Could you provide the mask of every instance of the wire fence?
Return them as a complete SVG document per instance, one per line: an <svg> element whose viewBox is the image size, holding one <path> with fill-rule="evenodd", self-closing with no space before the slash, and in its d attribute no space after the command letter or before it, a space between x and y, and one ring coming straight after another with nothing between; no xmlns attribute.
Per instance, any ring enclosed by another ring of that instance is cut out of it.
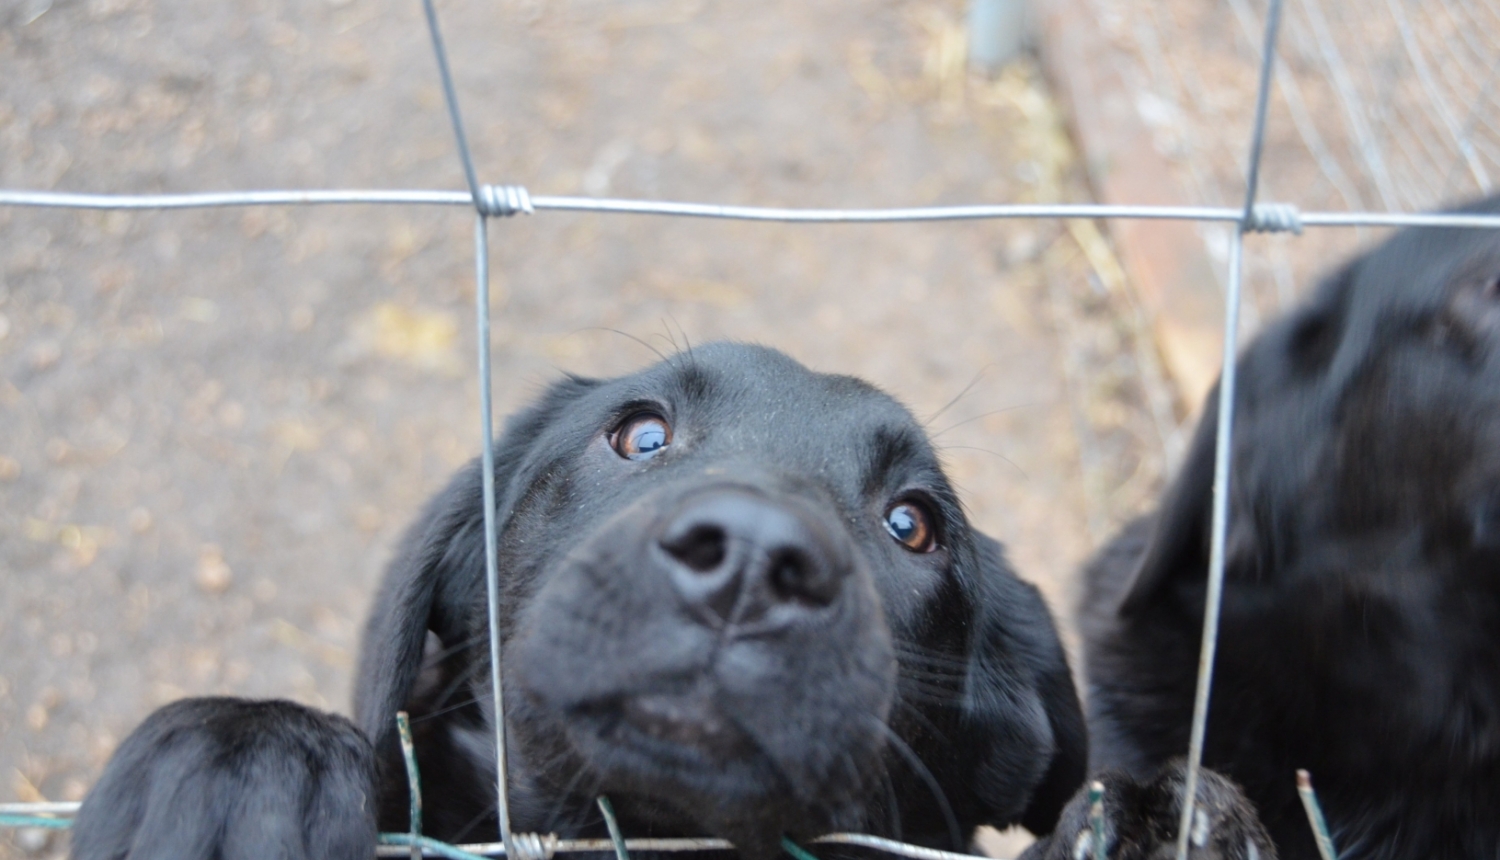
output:
<svg viewBox="0 0 1500 860"><path fill-rule="evenodd" d="M1452 199L1492 193L1500 179L1500 61L1494 34L1500 26L1500 4L1492 0L1376 0L1356 4L1293 0L1287 6L1275 67L1276 92L1271 105L1267 169L1261 180L1262 194L1274 199L1295 188L1298 202L1310 208L1393 211L1432 208ZM1237 197L1245 177L1242 147L1226 109L1249 101L1251 81L1238 70L1259 59L1266 6L1254 0L1231 0L1225 5L1177 2L1142 5L1119 0L1087 0L1115 44L1129 56L1140 99L1137 108L1176 179L1194 201L1217 206ZM1353 235L1318 245L1272 242L1256 260L1246 262L1252 313L1271 314L1296 298L1297 286L1364 237ZM1223 263L1228 247L1210 238L1209 250Z"/></svg>
<svg viewBox="0 0 1500 860"><path fill-rule="evenodd" d="M1224 573L1235 390L1235 361L1244 278L1244 237L1251 232L1302 233L1306 228L1430 226L1500 230L1500 215L1361 211L1367 200L1378 200L1389 210L1424 208L1460 189L1490 191L1493 175L1500 175L1500 128L1492 117L1500 62L1475 43L1475 26L1500 20L1481 0L1444 0L1421 8L1447 25L1418 28L1411 21L1417 7L1387 0L1388 21L1361 20L1362 43L1368 50L1401 50L1410 69L1388 71L1388 78L1353 78L1320 0L1300 0L1286 36L1280 34L1284 0L1270 0L1263 24L1244 0L1232 0L1231 8L1246 35L1260 22L1255 116L1247 156L1242 162L1243 204L1238 206L982 205L870 209L811 209L605 198L530 195L525 186L484 184L475 170L433 0L424 0L424 8L468 190L285 190L149 195L82 194L0 189L0 206L114 210L156 210L229 207L358 204L473 206L482 467L494 714L503 714L498 598L490 316L489 220L556 211L803 223L873 223L1034 218L1071 219L1167 219L1233 225L1227 256L1222 379L1219 396L1208 591L1184 797L1195 797L1207 721ZM1326 184L1347 206L1306 212L1289 203L1259 202L1273 81L1279 85L1287 111ZM561 840L554 835L513 833L509 816L504 720L496 720L498 842L454 847L406 834L382 834L381 856L405 856L417 844L425 853L458 858L498 854L530 860L564 852L600 852L619 847L609 840ZM1345 115L1345 134L1334 144L1312 123L1298 74L1278 58L1278 46L1290 39L1299 68L1315 49ZM0 804L0 826L62 826L78 804ZM952 860L964 856L862 834L831 834L813 842L859 845L921 860ZM625 840L626 849L672 851L732 848L715 839ZM1186 859L1195 805L1183 803L1176 856ZM1161 39L1149 26L1135 28L1145 56L1161 62ZM1416 98L1381 99L1397 79L1415 82ZM1216 201L1233 196L1199 177L1205 199ZM1333 154L1337 147L1363 167L1357 176ZM1420 176L1445 176L1436 196ZM1487 71L1476 74L1466 55ZM1341 33L1349 22L1337 18Z"/></svg>

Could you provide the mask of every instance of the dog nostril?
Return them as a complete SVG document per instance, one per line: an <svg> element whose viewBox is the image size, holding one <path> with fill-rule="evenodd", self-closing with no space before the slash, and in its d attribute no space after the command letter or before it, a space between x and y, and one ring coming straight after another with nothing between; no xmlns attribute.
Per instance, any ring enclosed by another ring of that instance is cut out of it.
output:
<svg viewBox="0 0 1500 860"><path fill-rule="evenodd" d="M713 524L698 524L679 535L664 539L659 543L666 552L691 569L701 574L716 570L723 562L726 556L727 536L723 528Z"/></svg>
<svg viewBox="0 0 1500 860"><path fill-rule="evenodd" d="M795 549L784 549L772 554L767 577L772 590L782 601L794 601L819 605L828 605L837 596L837 578L823 572L821 566L815 563L802 552Z"/></svg>

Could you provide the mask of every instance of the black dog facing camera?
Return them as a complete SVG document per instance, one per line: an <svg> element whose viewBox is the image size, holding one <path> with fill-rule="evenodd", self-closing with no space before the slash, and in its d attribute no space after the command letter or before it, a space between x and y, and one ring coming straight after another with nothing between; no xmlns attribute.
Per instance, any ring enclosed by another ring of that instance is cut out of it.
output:
<svg viewBox="0 0 1500 860"><path fill-rule="evenodd" d="M1265 330L1240 358L1222 622L1204 763L1239 782L1258 809L1284 859L1318 857L1295 787L1295 769L1310 770L1342 858L1490 858L1500 853L1500 525L1500 236L1490 229L1420 228L1404 230L1328 278L1305 305ZM1082 616L1093 762L1143 778L1187 747L1204 603L1215 423L1212 396L1184 467L1156 512L1128 526L1091 564ZM1471 206L1469 212L1500 213L1497 197Z"/></svg>
<svg viewBox="0 0 1500 860"><path fill-rule="evenodd" d="M566 378L509 423L495 450L512 825L517 831L598 837L606 834L594 798L609 795L627 835L727 837L749 859L774 856L782 838L855 830L964 851L976 826L1020 824L1045 834L1083 778L1086 750L1082 714L1051 617L1035 589L1013 576L999 545L971 528L920 424L891 398L855 378L814 373L769 348L718 343L688 351L634 375L608 380ZM407 536L375 600L360 659L354 722L282 702L200 698L166 706L125 741L84 804L75 828L74 857L86 860L288 857L368 859L378 830L406 829L407 790L395 730L396 711L410 711L425 789L425 831L448 842L495 838L493 709L490 696L480 470L474 464L433 500Z"/></svg>
<svg viewBox="0 0 1500 860"><path fill-rule="evenodd" d="M919 424L893 400L854 378L815 374L773 350L718 343L615 380L564 379L510 423L495 452L513 827L571 837L604 835L594 797L611 796L628 836L726 836L751 860L774 856L781 840L851 829L962 851L978 824L1022 824L1043 836L1029 860L1079 860L1094 853L1082 780L1087 750L1077 701L1052 621L1037 593L1010 572L999 545L970 528ZM1302 860L1316 855L1292 773L1311 769L1344 858L1493 857L1500 845L1500 387L1500 243L1491 231L1426 228L1404 231L1328 279L1306 305L1268 328L1241 357L1223 622L1205 762L1230 779L1205 771L1189 845L1198 860ZM360 663L355 722L286 703L197 698L162 708L124 742L80 812L73 845L79 858L369 858L377 829L406 829L406 786L393 724L397 709L413 714L430 834L451 841L492 837L496 823L479 469L463 471L411 529L377 596ZM1160 509L1128 526L1088 567L1082 616L1094 757L1105 785L1104 842L1114 860L1161 860L1173 856L1198 655L1215 428L1211 410ZM1500 212L1500 198L1470 210Z"/></svg>

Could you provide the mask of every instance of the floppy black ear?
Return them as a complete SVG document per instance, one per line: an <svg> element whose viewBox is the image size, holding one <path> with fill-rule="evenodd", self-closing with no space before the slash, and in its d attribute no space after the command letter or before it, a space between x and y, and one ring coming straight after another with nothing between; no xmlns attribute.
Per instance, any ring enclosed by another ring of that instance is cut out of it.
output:
<svg viewBox="0 0 1500 860"><path fill-rule="evenodd" d="M1051 832L1065 803L1084 780L1087 757L1087 740L1082 712L1069 667L1050 612L1035 587L1018 579L1010 569L998 542L976 534L979 567L974 578L972 638L962 713L969 750L974 758L974 791L994 817L989 823L1005 826L1017 820L1035 834Z"/></svg>
<svg viewBox="0 0 1500 860"><path fill-rule="evenodd" d="M355 693L355 721L381 752L395 743L395 713L406 704L422 667L424 646L429 630L451 648L472 639L475 613L482 617L485 604L485 552L481 470L479 459L466 465L426 507L405 535L375 597L362 642ZM494 452L498 529L504 530L506 516L517 495L516 478L527 461L531 444L564 407L598 383L570 376L550 387L535 405L509 419Z"/></svg>

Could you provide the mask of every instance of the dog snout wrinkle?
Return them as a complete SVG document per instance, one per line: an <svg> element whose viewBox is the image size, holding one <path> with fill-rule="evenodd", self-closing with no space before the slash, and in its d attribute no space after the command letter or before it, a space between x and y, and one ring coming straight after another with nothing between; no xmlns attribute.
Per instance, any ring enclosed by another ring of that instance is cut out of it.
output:
<svg viewBox="0 0 1500 860"><path fill-rule="evenodd" d="M725 489L695 496L668 522L658 540L674 588L703 622L714 627L750 624L770 619L789 620L802 612L832 605L851 566L849 559L804 516L788 506L747 490Z"/></svg>

